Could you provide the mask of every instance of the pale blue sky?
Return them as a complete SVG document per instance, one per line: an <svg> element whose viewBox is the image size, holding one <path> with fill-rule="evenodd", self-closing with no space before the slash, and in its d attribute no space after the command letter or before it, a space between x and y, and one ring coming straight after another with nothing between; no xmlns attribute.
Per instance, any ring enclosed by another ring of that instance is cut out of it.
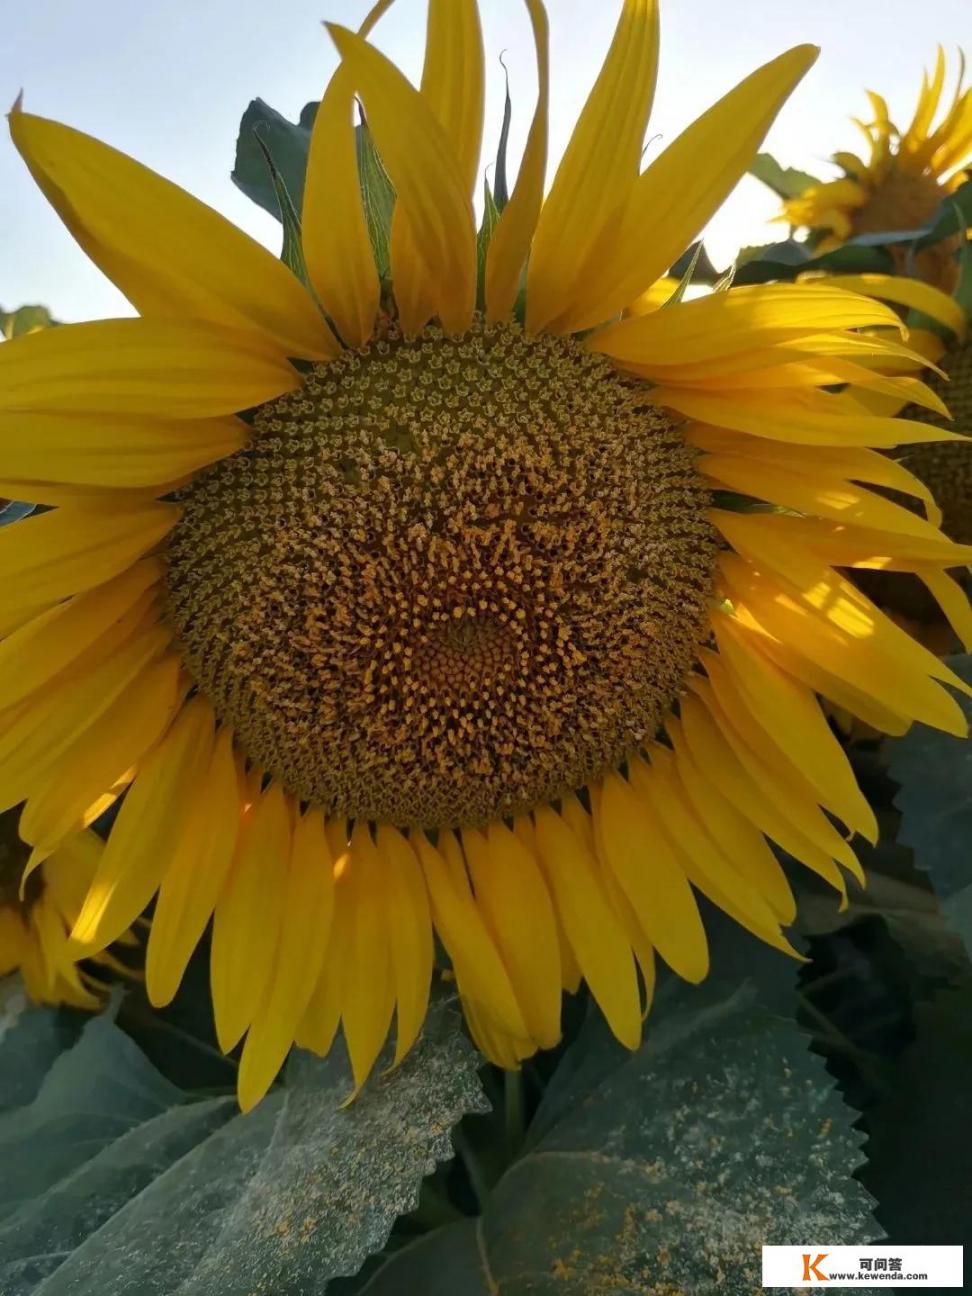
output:
<svg viewBox="0 0 972 1296"><path fill-rule="evenodd" d="M5 8L0 56L0 103L10 104L22 86L27 108L95 134L181 184L277 250L277 224L251 204L229 181L239 118L249 99L258 95L293 118L308 99L319 97L336 59L320 20L358 24L371 0L34 0ZM952 56L961 44L972 53L972 0L817 0L813 3L771 0L668 0L662 6L662 54L658 96L649 133L666 143L706 107L756 66L793 44L811 40L824 48L820 60L785 108L766 145L784 162L823 172L822 159L839 147L858 147L849 114L865 115L864 86L881 90L902 119L912 109L923 69L940 40ZM6 308L39 300L67 321L128 312L125 301L85 258L35 188L4 132L0 149L0 302ZM621 0L546 0L552 27L553 90L551 156L557 159L609 42ZM493 155L502 106L502 75L497 56L505 49L515 100L511 157L518 157L532 109L535 84L528 24L521 0L482 0L490 89L484 162ZM741 243L769 241L780 228L764 224L776 209L773 196L747 177L716 219L708 234L715 261L727 260ZM376 29L374 40L416 80L421 64L425 6L423 0L400 0Z"/></svg>

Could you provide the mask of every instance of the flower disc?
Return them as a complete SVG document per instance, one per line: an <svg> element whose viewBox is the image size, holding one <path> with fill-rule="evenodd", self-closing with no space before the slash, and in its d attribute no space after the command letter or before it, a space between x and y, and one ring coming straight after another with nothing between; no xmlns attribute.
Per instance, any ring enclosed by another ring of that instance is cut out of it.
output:
<svg viewBox="0 0 972 1296"><path fill-rule="evenodd" d="M650 407L640 388L573 341L478 323L459 339L431 329L409 342L395 331L306 374L303 387L258 409L250 446L202 473L183 493L184 515L168 541L167 609L191 673L247 756L299 798L350 817L429 827L476 824L533 807L614 768L628 750L653 735L682 686L706 637L716 546L706 512L710 497L673 417Z"/></svg>

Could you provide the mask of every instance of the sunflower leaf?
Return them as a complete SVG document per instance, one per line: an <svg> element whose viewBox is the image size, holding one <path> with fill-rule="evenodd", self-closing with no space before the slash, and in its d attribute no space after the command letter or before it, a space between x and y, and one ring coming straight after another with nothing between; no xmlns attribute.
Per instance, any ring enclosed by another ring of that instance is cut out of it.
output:
<svg viewBox="0 0 972 1296"><path fill-rule="evenodd" d="M860 1158L860 1138L821 1061L792 1022L760 1003L752 983L730 993L693 990L668 982L654 1007L646 1043L633 1055L613 1041L599 1014L592 1013L549 1084L531 1128L526 1152L500 1177L479 1218L447 1225L390 1255L358 1290L358 1296L393 1296L412 1291L435 1296L484 1296L500 1290L523 1296L585 1296L594 1290L642 1294L664 1291L745 1293L759 1288L759 1245L831 1236L847 1243L875 1236L868 1195L850 1175Z"/></svg>
<svg viewBox="0 0 972 1296"><path fill-rule="evenodd" d="M416 1205L422 1178L452 1152L449 1131L462 1115L485 1105L477 1071L480 1060L462 1035L452 999L439 998L432 1006L422 1038L397 1072L369 1084L352 1106L341 1109L351 1084L348 1068L336 1050L325 1060L295 1052L285 1079L250 1115L240 1115L233 1096L195 1100L160 1075L107 1013L87 1023L77 1043L57 1055L30 1101L0 1115L0 1156L5 1171L0 1196L0 1291L5 1296L267 1296L283 1291L318 1296L333 1276L354 1274L369 1254L384 1245L396 1217ZM0 1044L0 1059L30 1059L35 1072L49 1060L55 1016L43 1013L44 1023L30 1036L22 1021Z"/></svg>
<svg viewBox="0 0 972 1296"><path fill-rule="evenodd" d="M806 245L795 240L788 240L783 243L755 249L746 249L747 257L737 263L735 285L755 284L777 281L793 281L797 276L810 271L819 271L853 273L892 273L894 268L892 257L886 248L847 243L829 252L816 256L809 255Z"/></svg>
<svg viewBox="0 0 972 1296"><path fill-rule="evenodd" d="M917 250L930 246L953 234L963 232L972 224L972 179L969 179L942 201L932 221L920 235L916 246Z"/></svg>
<svg viewBox="0 0 972 1296"><path fill-rule="evenodd" d="M230 178L244 194L277 219L281 219L279 202L272 178L268 173L262 143L273 159L276 169L298 213L302 207L304 183L311 132L318 105L315 101L305 105L296 123L290 121L258 97L250 102L241 119L234 167Z"/></svg>
<svg viewBox="0 0 972 1296"><path fill-rule="evenodd" d="M823 183L817 178L796 168L784 168L770 153L762 152L757 154L749 169L749 173L764 183L781 199L789 199L799 196L808 188Z"/></svg>
<svg viewBox="0 0 972 1296"><path fill-rule="evenodd" d="M892 1242L903 1243L918 1236L927 1244L972 1246L972 1218L968 1197L969 1165L972 1158L972 1126L969 1121L969 1076L972 1065L972 982L966 980L962 985L945 990L915 1010L915 1039L897 1060L882 1100L867 1115L869 1160L860 1177L877 1199L876 1217Z"/></svg>
<svg viewBox="0 0 972 1296"><path fill-rule="evenodd" d="M889 743L891 776L901 786L894 801L902 815L898 841L912 849L917 866L927 872L949 924L961 935L967 951L972 955L972 752L967 741L917 724L906 735ZM948 664L965 682L972 682L972 656L964 655L948 659ZM957 698L968 716L972 717L972 703L961 695Z"/></svg>

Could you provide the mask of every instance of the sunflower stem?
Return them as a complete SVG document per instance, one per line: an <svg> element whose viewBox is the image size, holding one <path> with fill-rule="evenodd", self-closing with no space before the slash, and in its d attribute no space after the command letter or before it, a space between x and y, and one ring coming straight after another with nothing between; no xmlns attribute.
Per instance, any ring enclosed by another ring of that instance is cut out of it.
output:
<svg viewBox="0 0 972 1296"><path fill-rule="evenodd" d="M454 1147L461 1158L481 1214L484 1210L489 1196L489 1183L485 1170L464 1130L460 1125L454 1128L452 1135Z"/></svg>

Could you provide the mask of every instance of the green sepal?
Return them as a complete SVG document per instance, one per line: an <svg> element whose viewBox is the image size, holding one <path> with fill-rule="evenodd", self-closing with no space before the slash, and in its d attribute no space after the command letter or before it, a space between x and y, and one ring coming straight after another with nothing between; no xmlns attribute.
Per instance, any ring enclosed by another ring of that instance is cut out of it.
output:
<svg viewBox="0 0 972 1296"><path fill-rule="evenodd" d="M673 263L668 272L669 277L682 279L689 267L693 267L693 282L706 285L715 284L723 274L713 264L702 241L698 240L694 243Z"/></svg>
<svg viewBox="0 0 972 1296"><path fill-rule="evenodd" d="M305 285L308 280L302 245L300 219L284 179L276 165L268 146L255 130L254 139L263 156L270 175L278 207L279 218L283 228L283 242L280 257L288 267Z"/></svg>
<svg viewBox="0 0 972 1296"><path fill-rule="evenodd" d="M357 158L363 205L376 267L383 283L390 281L390 236L392 216L396 197L394 188L381 161L369 126L363 116L355 131Z"/></svg>
<svg viewBox="0 0 972 1296"><path fill-rule="evenodd" d="M490 188L488 181L484 179L484 193L483 218L477 237L477 301L479 309L485 309L485 270L488 251L493 232L499 219L500 212Z"/></svg>
<svg viewBox="0 0 972 1296"><path fill-rule="evenodd" d="M57 326L60 322L53 318L48 308L42 305L25 305L7 313L0 307L0 336L7 340L30 333Z"/></svg>
<svg viewBox="0 0 972 1296"><path fill-rule="evenodd" d="M497 151L494 180L494 202L498 213L502 211L509 200L509 194L507 172L507 154L512 112L512 105L509 86L509 75L505 63L500 59L506 77L504 111Z"/></svg>
<svg viewBox="0 0 972 1296"><path fill-rule="evenodd" d="M761 152L756 155L749 169L749 173L761 181L783 200L799 197L807 188L824 183L810 174L794 168L784 168L769 152Z"/></svg>

